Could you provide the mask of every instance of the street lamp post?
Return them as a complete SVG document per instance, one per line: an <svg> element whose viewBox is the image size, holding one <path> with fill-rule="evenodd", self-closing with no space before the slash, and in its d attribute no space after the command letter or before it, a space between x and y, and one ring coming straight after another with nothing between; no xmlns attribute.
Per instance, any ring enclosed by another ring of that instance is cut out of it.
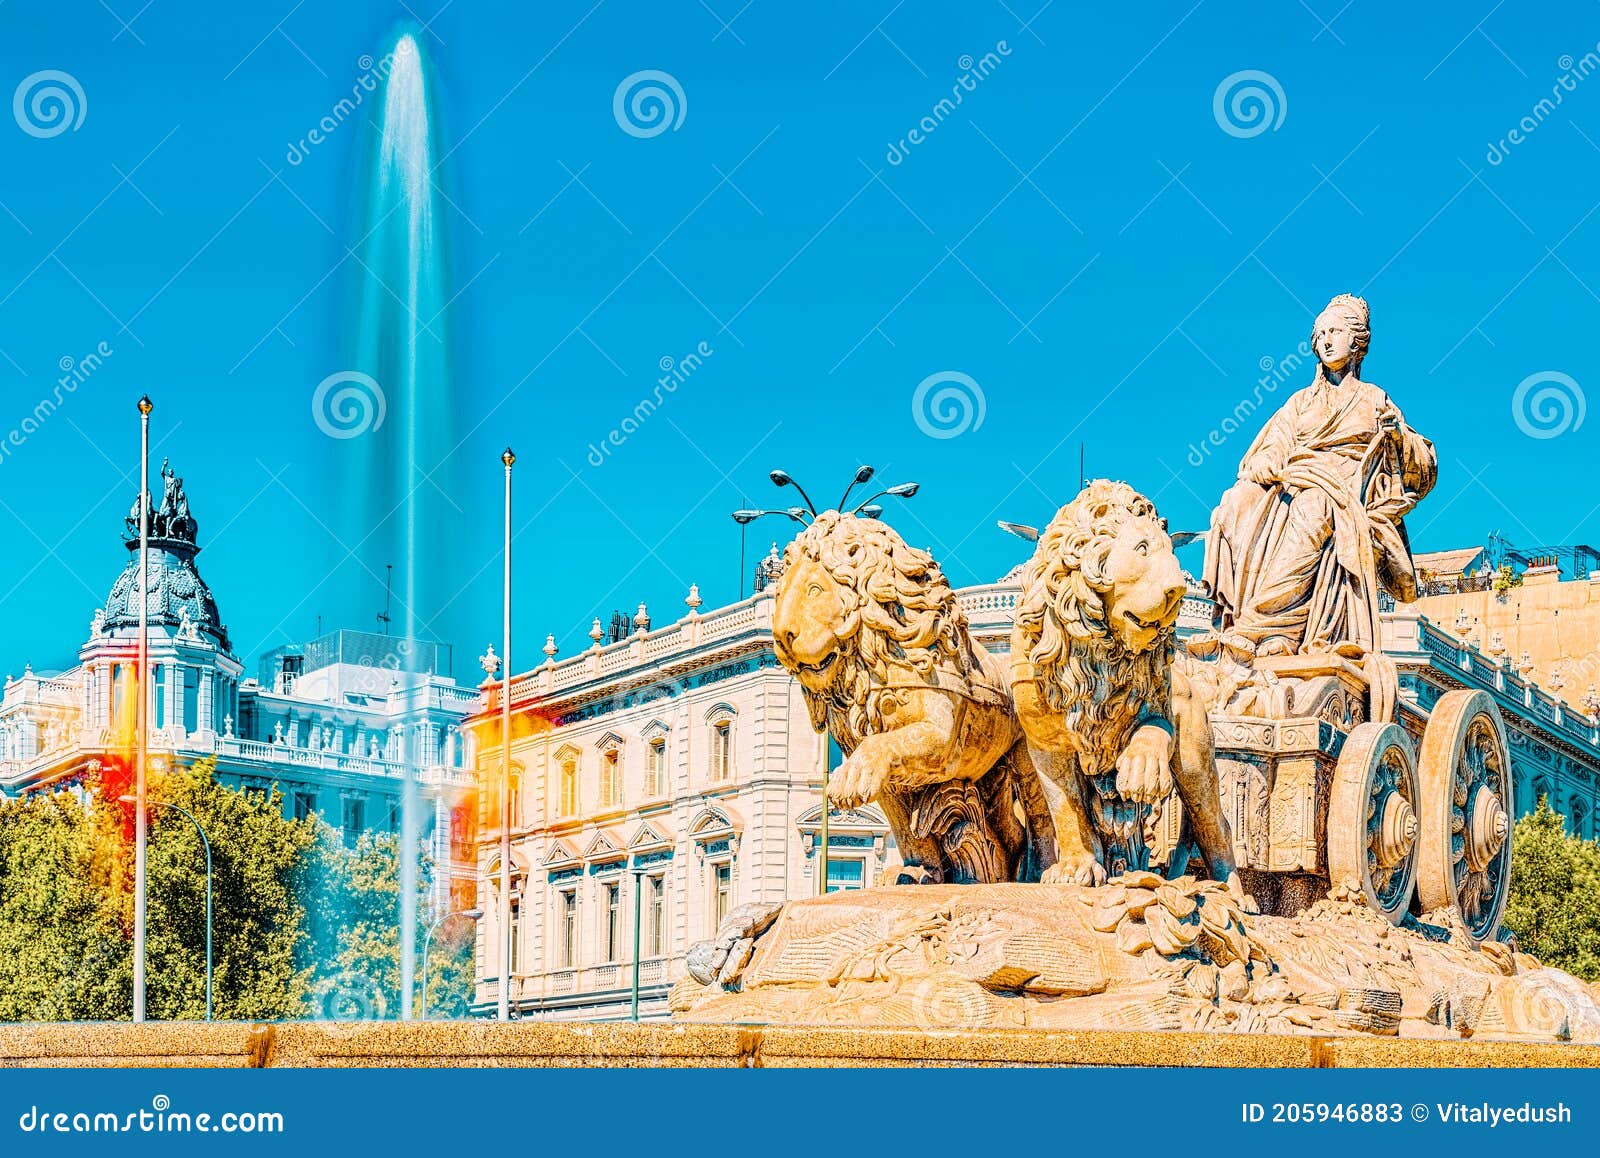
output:
<svg viewBox="0 0 1600 1158"><path fill-rule="evenodd" d="M510 705L511 681L512 473L515 455L508 446L501 456L504 467L503 636L501 700L502 762L500 802L500 843L501 885L497 909L500 950L500 976L497 1016L501 1022L509 1021L512 944L510 883L511 879L511 714Z"/></svg>
<svg viewBox="0 0 1600 1158"><path fill-rule="evenodd" d="M641 924L642 888L644 881L644 871L636 866L632 871L634 889L633 952L632 982L631 989L631 1020L636 1024L640 1019Z"/></svg>
<svg viewBox="0 0 1600 1158"><path fill-rule="evenodd" d="M433 933L444 923L454 916L460 916L475 922L481 919L484 914L481 909L474 909L447 912L432 922L425 932L422 945L421 1012L422 1020L429 1020L428 994L429 962L429 947Z"/></svg>
<svg viewBox="0 0 1600 1158"><path fill-rule="evenodd" d="M149 454L149 422L153 404L146 394L138 402L141 425L139 604L137 677L139 701L137 715L135 814L135 892L133 982L133 1019L137 1024L146 1020L147 851L148 804L147 783L149 685L148 670L149 648L148 630L149 512L148 468Z"/></svg>
<svg viewBox="0 0 1600 1158"><path fill-rule="evenodd" d="M178 805L163 801L147 802L147 807L165 807L181 814L193 825L202 842L206 864L206 888L205 911L206 933L206 1006L205 1021L213 1020L214 939L213 924L213 858L211 844L203 827L192 813ZM120 803L136 803L136 797L125 795L119 798Z"/></svg>

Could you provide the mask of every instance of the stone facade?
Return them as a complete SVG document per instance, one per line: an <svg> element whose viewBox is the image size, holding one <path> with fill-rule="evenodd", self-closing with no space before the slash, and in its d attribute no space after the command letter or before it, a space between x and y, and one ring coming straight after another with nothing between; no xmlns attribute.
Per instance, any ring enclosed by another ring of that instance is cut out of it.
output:
<svg viewBox="0 0 1600 1158"><path fill-rule="evenodd" d="M811 730L794 681L778 666L771 646L771 594L761 594L703 616L693 607L676 623L604 644L597 626L594 645L574 658L549 661L512 681L512 796L513 1010L526 1019L626 1018L632 1005L637 903L640 1000L644 1017L665 1016L669 983L682 975L687 948L712 934L721 918L738 905L820 892L821 787L826 741ZM498 1000L498 951L500 730L498 684L488 683L484 712L468 723L477 738L482 790L477 1012L491 1011ZM870 806L829 817L830 887L851 890L872 882L895 860L886 820Z"/></svg>

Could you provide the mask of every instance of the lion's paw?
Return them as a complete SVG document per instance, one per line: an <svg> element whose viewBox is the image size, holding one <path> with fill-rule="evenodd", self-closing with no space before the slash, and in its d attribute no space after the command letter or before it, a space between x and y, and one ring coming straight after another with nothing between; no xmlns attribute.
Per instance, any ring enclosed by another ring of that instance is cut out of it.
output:
<svg viewBox="0 0 1600 1158"><path fill-rule="evenodd" d="M1045 869L1041 875L1041 882L1047 884L1068 884L1086 887L1097 887L1106 883L1107 875L1105 868L1095 858L1087 858L1083 860L1062 860Z"/></svg>

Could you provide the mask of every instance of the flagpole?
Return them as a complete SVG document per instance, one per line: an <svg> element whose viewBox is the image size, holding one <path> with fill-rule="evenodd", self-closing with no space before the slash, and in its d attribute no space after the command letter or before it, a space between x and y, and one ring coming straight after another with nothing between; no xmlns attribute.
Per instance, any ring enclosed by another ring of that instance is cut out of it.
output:
<svg viewBox="0 0 1600 1158"><path fill-rule="evenodd" d="M149 710L148 574L149 518L148 462L149 458L149 422L153 404L146 394L139 400L138 407L141 416L140 535L138 654L136 673L138 691L136 767L134 958L133 963L133 1021L146 1021L147 832L148 822L147 778Z"/></svg>
<svg viewBox="0 0 1600 1158"><path fill-rule="evenodd" d="M500 803L500 847L501 881L498 912L501 966L497 1016L500 1021L509 1021L512 944L510 885L511 835L511 671L511 562L512 528L511 516L513 451L508 446L501 457L505 467L504 488L503 601L503 635L501 703L502 747Z"/></svg>

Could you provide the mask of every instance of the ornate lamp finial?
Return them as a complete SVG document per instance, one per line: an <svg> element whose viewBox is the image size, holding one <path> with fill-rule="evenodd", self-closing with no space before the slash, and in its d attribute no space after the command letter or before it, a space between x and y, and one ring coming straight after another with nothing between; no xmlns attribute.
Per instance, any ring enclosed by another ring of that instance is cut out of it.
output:
<svg viewBox="0 0 1600 1158"><path fill-rule="evenodd" d="M504 451L501 457L504 464L507 469L511 468L517 458L509 445Z"/></svg>
<svg viewBox="0 0 1600 1158"><path fill-rule="evenodd" d="M147 395L142 396L137 405L140 413L147 417L153 411L153 403Z"/></svg>

